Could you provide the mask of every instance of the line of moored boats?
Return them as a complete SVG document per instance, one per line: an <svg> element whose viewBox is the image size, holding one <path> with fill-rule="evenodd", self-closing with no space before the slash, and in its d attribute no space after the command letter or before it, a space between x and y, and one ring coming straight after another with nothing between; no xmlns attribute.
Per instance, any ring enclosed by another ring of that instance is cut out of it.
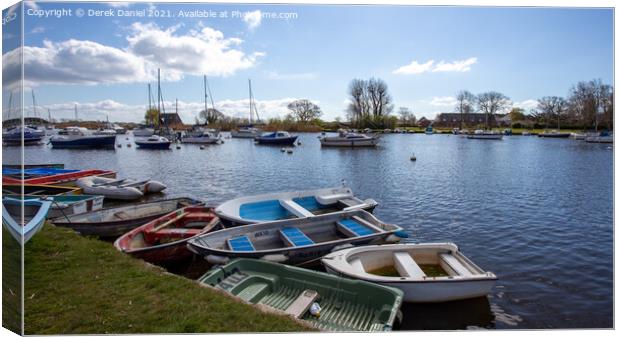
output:
<svg viewBox="0 0 620 337"><path fill-rule="evenodd" d="M379 204L373 199L360 199L347 186L300 191L271 193L237 198L211 208L192 198L170 198L140 203L125 204L104 208L103 199L131 199L140 194L161 192L165 187L162 183L149 180L118 179L115 172L103 170L67 170L61 165L3 166L3 225L19 242L27 243L46 222L72 229L82 234L115 239L114 246L120 251L148 262L165 266L198 256L219 267L212 268L198 280L201 284L216 288L253 304L263 304L309 323L322 330L359 331L391 330L399 316L401 302L442 302L488 295L497 279L493 273L483 270L462 254L454 243L402 243L409 234L401 226L384 222L371 213ZM303 268L321 264L328 273ZM21 219L22 206L25 218Z"/></svg>

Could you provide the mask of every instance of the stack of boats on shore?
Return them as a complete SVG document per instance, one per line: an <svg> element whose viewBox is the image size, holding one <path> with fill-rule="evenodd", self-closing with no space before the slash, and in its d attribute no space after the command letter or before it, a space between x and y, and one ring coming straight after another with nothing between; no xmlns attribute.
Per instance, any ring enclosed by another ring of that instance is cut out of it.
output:
<svg viewBox="0 0 620 337"><path fill-rule="evenodd" d="M15 172L8 168L3 177L13 184L3 182L3 224L17 240L29 241L48 219L55 225L70 228L84 235L92 235L114 240L114 246L120 251L147 262L165 266L197 257L204 258L213 267L197 281L251 303L266 305L306 322L322 330L359 331L391 330L399 317L398 312L402 302L442 302L488 295L497 279L494 274L483 270L463 255L453 243L401 243L408 235L402 227L384 222L371 213L379 204L373 199L359 199L347 186L290 192L279 192L236 198L213 208L194 198L174 198L102 208L104 198L118 198L119 190L130 188L146 193L152 188L160 192L163 184L138 180L116 179L114 172L92 170L63 172L64 168L53 167L47 172L56 174L25 179L44 179L24 188L25 219L20 219L21 191L16 191ZM327 272L304 269L322 264ZM23 173L38 172L33 168L24 168Z"/></svg>

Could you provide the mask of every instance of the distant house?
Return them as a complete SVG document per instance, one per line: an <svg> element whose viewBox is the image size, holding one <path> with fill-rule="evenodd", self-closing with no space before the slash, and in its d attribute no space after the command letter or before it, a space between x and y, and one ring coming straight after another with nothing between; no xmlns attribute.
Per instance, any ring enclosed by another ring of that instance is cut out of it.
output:
<svg viewBox="0 0 620 337"><path fill-rule="evenodd" d="M418 120L417 125L420 127L425 128L432 124L432 121L431 121L424 117L422 117L422 118Z"/></svg>
<svg viewBox="0 0 620 337"><path fill-rule="evenodd" d="M184 125L178 113L162 113L161 116L162 121L163 119L163 124L169 127L173 128L178 126L182 126Z"/></svg>
<svg viewBox="0 0 620 337"><path fill-rule="evenodd" d="M433 125L439 127L456 128L460 127L461 121L461 113L441 113L436 116ZM485 125L485 113L469 113L462 116L464 126ZM496 126L496 118L493 116L489 116L489 120L488 122L490 127Z"/></svg>

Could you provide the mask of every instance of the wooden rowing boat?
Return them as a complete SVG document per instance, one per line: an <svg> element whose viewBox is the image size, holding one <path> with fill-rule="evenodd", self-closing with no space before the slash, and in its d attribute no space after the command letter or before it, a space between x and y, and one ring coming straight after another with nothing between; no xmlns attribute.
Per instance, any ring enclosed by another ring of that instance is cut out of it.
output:
<svg viewBox="0 0 620 337"><path fill-rule="evenodd" d="M82 189L75 187L55 186L49 185L23 184L2 184L2 191L3 195L22 195L22 187L23 189L23 194L31 196L47 196L70 195L78 195L82 194Z"/></svg>
<svg viewBox="0 0 620 337"><path fill-rule="evenodd" d="M99 211L55 219L53 223L58 226L68 227L84 235L96 235L102 237L117 237L148 222L181 208L192 205L201 205L202 202L189 198L176 198L174 199L167 199L133 205L109 208L105 208Z"/></svg>
<svg viewBox="0 0 620 337"><path fill-rule="evenodd" d="M76 180L80 178L91 176L98 176L108 178L116 178L116 172L108 170L82 170L82 171L59 174L47 176L25 179L24 180L3 176L3 184L35 184L44 185L67 186L72 187L76 186Z"/></svg>
<svg viewBox="0 0 620 337"><path fill-rule="evenodd" d="M161 264L183 260L194 256L186 247L187 241L194 236L209 232L220 228L219 218L214 213L212 208L201 206L189 206L173 212L147 223L124 234L115 241L114 245L118 250L151 263Z"/></svg>

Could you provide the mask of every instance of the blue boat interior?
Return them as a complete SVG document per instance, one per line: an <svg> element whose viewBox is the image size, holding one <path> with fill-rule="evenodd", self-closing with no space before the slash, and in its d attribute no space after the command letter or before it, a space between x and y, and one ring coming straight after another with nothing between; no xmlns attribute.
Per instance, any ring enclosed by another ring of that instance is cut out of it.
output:
<svg viewBox="0 0 620 337"><path fill-rule="evenodd" d="M79 170L60 169L54 168L33 168L31 169L27 169L23 170L23 174L27 176L43 176L60 174L78 172ZM3 168L1 173L4 175L22 175L22 169Z"/></svg>
<svg viewBox="0 0 620 337"><path fill-rule="evenodd" d="M260 233L261 235L254 236L251 232L246 235L240 235L226 240L228 250L236 252L251 252L274 249L290 248L311 246L325 242L366 236L374 234L379 230L365 220L357 217L354 217L332 222L322 224L321 227L311 226L307 228L302 227L285 226L280 228L276 228L271 234Z"/></svg>
<svg viewBox="0 0 620 337"><path fill-rule="evenodd" d="M278 220L282 219L295 218L295 215L290 212L281 205L279 200L269 200L244 204L240 205L239 214L240 218L244 219L265 220ZM333 210L333 208L319 204L314 196L295 198L291 200L303 208L314 214L320 214L322 210L326 209Z"/></svg>
<svg viewBox="0 0 620 337"><path fill-rule="evenodd" d="M375 233L371 229L356 221L352 219L344 219L337 222L339 229L356 236L362 236L369 235Z"/></svg>
<svg viewBox="0 0 620 337"><path fill-rule="evenodd" d="M255 249L252 243L248 237L246 236L241 236L230 239L227 240L227 241L229 248L233 251L244 252L248 252L255 251Z"/></svg>
<svg viewBox="0 0 620 337"><path fill-rule="evenodd" d="M279 230L282 239L289 247L306 246L314 244L315 243L298 228L292 227L286 227Z"/></svg>

